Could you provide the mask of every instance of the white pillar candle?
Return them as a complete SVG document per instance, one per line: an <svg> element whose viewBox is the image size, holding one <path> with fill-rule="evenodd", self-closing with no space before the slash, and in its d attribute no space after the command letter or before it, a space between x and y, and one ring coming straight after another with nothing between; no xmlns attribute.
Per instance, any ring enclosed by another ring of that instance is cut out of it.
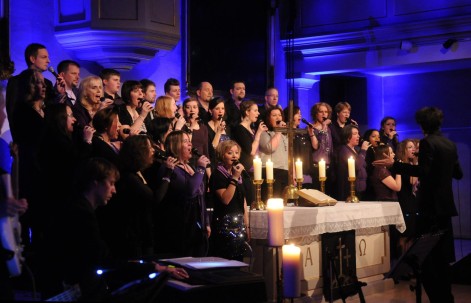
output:
<svg viewBox="0 0 471 303"><path fill-rule="evenodd" d="M283 297L287 298L291 298L300 297L300 291L301 287L300 283L301 277L301 256L300 247L290 244L292 245L284 245L282 248L282 259L283 281Z"/></svg>
<svg viewBox="0 0 471 303"><path fill-rule="evenodd" d="M272 163L271 159L268 159L266 163L266 176L267 180L273 180L274 176L273 178L273 161Z"/></svg>
<svg viewBox="0 0 471 303"><path fill-rule="evenodd" d="M295 164L296 172L296 178L299 179L303 178L303 177L302 161L299 159L298 159Z"/></svg>
<svg viewBox="0 0 471 303"><path fill-rule="evenodd" d="M268 246L282 246L284 243L284 234L283 203L283 199L279 198L272 198L268 199L266 208L268 213Z"/></svg>
<svg viewBox="0 0 471 303"><path fill-rule="evenodd" d="M254 160L253 158L254 176L254 180L262 180L262 164L261 159L257 156L255 156Z"/></svg>
<svg viewBox="0 0 471 303"><path fill-rule="evenodd" d="M350 158L348 160L348 176L351 178L355 178L355 161L351 155Z"/></svg>
<svg viewBox="0 0 471 303"><path fill-rule="evenodd" d="M324 159L321 159L318 164L319 164L319 177L324 178L326 177L326 163Z"/></svg>

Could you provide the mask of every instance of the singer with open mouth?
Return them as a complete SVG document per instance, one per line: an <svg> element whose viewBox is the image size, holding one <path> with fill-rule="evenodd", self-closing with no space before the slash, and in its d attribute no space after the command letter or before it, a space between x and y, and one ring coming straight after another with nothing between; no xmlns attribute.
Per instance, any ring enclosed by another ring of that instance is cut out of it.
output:
<svg viewBox="0 0 471 303"><path fill-rule="evenodd" d="M224 99L220 97L217 97L212 99L209 103L209 110L211 117L208 123L208 128L209 150L211 162L215 165L217 162L216 149L219 143L230 139L229 128L226 128L226 123L224 119L225 113L225 108Z"/></svg>
<svg viewBox="0 0 471 303"><path fill-rule="evenodd" d="M332 194L332 185L334 180L331 165L333 162L333 144L331 122L332 109L329 104L322 102L317 102L311 109L310 114L314 122L308 124L308 131L313 151L312 158L314 164L314 168L312 176L314 188L318 189L320 188L319 175L319 170L318 165L319 161L324 160L326 164L326 174L327 178L326 187L326 193L330 195Z"/></svg>
<svg viewBox="0 0 471 303"><path fill-rule="evenodd" d="M161 181L168 182L168 188L164 197L158 208L159 220L155 221L158 239L166 245L161 245L159 253L174 256L188 256L199 257L207 255L208 245L208 238L211 233L209 218L206 209L206 202L205 198L206 188L204 183L206 172L206 167L210 162L208 158L204 155L199 156L194 167L190 162L193 146L191 142L190 135L186 132L181 130L172 132L166 137L165 148L167 155L178 160L170 177L163 177ZM167 168L161 165L162 175Z"/></svg>
<svg viewBox="0 0 471 303"><path fill-rule="evenodd" d="M386 116L381 120L380 131L380 139L382 143L386 144L392 148L393 152L396 152L399 141L398 134L396 128L396 119L390 116Z"/></svg>
<svg viewBox="0 0 471 303"><path fill-rule="evenodd" d="M251 187L249 175L244 170L244 166L238 161L240 156L241 147L233 140L228 140L220 143L216 150L218 162L217 167L211 177L210 182L210 189L213 196L214 208L214 212L212 222L212 235L210 244L210 255L218 256L229 259L234 259L242 261L245 252L251 249L247 242L250 238L250 231L246 196L247 190Z"/></svg>
<svg viewBox="0 0 471 303"><path fill-rule="evenodd" d="M81 81L79 88L79 100L72 106L73 114L77 121L76 124L78 126L82 126L91 125L93 117L98 110L102 108L102 105L100 101L103 96L103 86L101 78L97 76L88 76Z"/></svg>
<svg viewBox="0 0 471 303"><path fill-rule="evenodd" d="M143 99L144 95L142 91L142 86L140 82L135 80L128 80L123 83L122 88L122 99L124 104L120 106L119 113L119 120L122 125L126 125L130 126L130 135L143 134L147 134L147 129L145 123L145 121L149 113L153 108L151 104Z"/></svg>
<svg viewBox="0 0 471 303"><path fill-rule="evenodd" d="M190 133L191 142L193 147L197 149L199 153L209 158L208 135L208 128L201 120L199 116L199 108L197 99L193 97L189 97L184 100L183 105L183 110L186 123L181 129ZM207 170L208 176L210 178L210 170ZM195 162L196 158L192 160Z"/></svg>
<svg viewBox="0 0 471 303"><path fill-rule="evenodd" d="M268 131L261 134L260 141L260 148L262 163L264 164L270 159L273 163L273 175L276 182L273 193L274 197L282 197L282 191L288 184L288 140L287 135L282 133L278 128L284 128L288 125L283 120L283 114L281 109L277 107L273 107L266 110L265 123L268 127ZM266 186L262 186L262 199L266 201Z"/></svg>

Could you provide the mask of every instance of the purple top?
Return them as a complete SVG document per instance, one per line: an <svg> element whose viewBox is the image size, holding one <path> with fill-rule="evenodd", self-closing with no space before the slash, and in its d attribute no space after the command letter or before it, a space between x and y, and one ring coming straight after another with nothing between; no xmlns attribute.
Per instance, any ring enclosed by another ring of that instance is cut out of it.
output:
<svg viewBox="0 0 471 303"><path fill-rule="evenodd" d="M327 129L327 131L317 130L319 129L314 128L314 133L319 143L318 148L318 149L313 152L313 159L314 163L317 163L322 159L326 160L326 164L330 164L331 162L333 151L333 145L332 136L330 128Z"/></svg>
<svg viewBox="0 0 471 303"><path fill-rule="evenodd" d="M386 167L379 167L375 166L371 175L369 178L369 181L374 191L374 199L378 201L398 201L398 197L396 192L387 187L387 186L381 182L392 174L390 172Z"/></svg>

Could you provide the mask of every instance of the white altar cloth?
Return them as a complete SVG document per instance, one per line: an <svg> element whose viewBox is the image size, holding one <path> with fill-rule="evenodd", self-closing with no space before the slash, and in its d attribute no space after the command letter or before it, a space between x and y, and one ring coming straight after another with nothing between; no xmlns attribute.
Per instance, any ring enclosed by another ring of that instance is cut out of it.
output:
<svg viewBox="0 0 471 303"><path fill-rule="evenodd" d="M315 207L284 207L284 233L285 239L291 239L303 237L350 230L355 230L390 225L395 225L398 231L404 232L406 227L401 209L398 202L362 202L358 203L352 203L338 202L335 206ZM249 215L252 239L267 239L268 226L267 211L251 211Z"/></svg>

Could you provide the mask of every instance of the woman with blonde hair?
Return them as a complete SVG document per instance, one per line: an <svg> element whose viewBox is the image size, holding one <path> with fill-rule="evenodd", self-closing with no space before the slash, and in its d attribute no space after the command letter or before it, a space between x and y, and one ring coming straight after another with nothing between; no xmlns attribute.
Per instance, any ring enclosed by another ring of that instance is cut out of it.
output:
<svg viewBox="0 0 471 303"><path fill-rule="evenodd" d="M79 99L73 107L73 114L77 121L76 123L79 127L83 127L91 124L94 115L99 109L107 107L113 103L109 99L101 103L101 99L104 95L103 85L101 77L96 76L88 76L81 81L79 88Z"/></svg>
<svg viewBox="0 0 471 303"><path fill-rule="evenodd" d="M177 107L175 99L167 95L163 95L158 97L155 103L154 113L156 117L172 119L172 129L176 130L180 130L185 124L185 120L182 114L182 110Z"/></svg>
<svg viewBox="0 0 471 303"><path fill-rule="evenodd" d="M245 181L251 181L247 174L244 178L244 166L238 162L240 155L241 147L233 140L222 141L218 146L216 150L218 161L216 168L210 179L210 190L213 196L214 210L212 225L213 237L211 237L211 255L219 256L230 259L237 259L242 260L243 255L249 248L246 240L250 238L249 221L246 195L247 191L246 187L251 185Z"/></svg>

